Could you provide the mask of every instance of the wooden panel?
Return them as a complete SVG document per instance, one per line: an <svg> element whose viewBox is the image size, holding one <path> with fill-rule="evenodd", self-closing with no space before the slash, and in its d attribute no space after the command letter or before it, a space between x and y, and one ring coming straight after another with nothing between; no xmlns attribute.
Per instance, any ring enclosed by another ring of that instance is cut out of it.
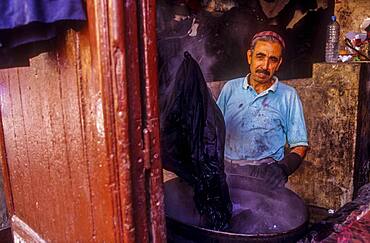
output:
<svg viewBox="0 0 370 243"><path fill-rule="evenodd" d="M45 240L56 242L69 242L77 240L89 242L96 240L113 242L115 238L115 219L112 202L112 195L109 158L106 148L101 92L100 86L91 81L91 63L89 33L86 29L78 37L72 32L60 40L54 52L42 54L32 59L30 67L2 71L4 92L1 97L3 102L2 109L5 141L14 202L14 214ZM82 45L79 39L83 39Z"/></svg>
<svg viewBox="0 0 370 243"><path fill-rule="evenodd" d="M4 239L6 241L10 241L9 239L11 236L10 223L10 219L9 215L14 214L14 210L13 197L11 191L11 184L6 182L10 182L9 171L9 165L6 163L0 163L0 171L3 173L0 173L0 239ZM0 124L0 161L6 161L7 156L6 154L3 125L1 121ZM5 93L5 89L3 85L0 81L0 106L2 106L1 98ZM7 77L5 77L0 74L0 80L7 80ZM0 111L0 122L2 117L1 112L1 108ZM8 198L8 200L5 199Z"/></svg>
<svg viewBox="0 0 370 243"><path fill-rule="evenodd" d="M4 192L6 195L7 201L6 199L6 204L9 214L14 214L14 200L12 190L19 191L19 187L15 187L10 184L10 173L9 173L11 166L7 163L2 163L1 167L2 169L2 181L4 188ZM3 114L8 117L11 112L9 109L10 105L6 103L6 99L3 99L3 97L8 97L9 93L7 88L9 81L9 74L6 70L0 73L0 100L1 110L0 115L1 121L3 116L2 112L6 112ZM5 136L3 126L3 121L0 124L0 149L1 161L6 162L7 157L5 141ZM6 135L12 137L13 130L7 130L8 134Z"/></svg>
<svg viewBox="0 0 370 243"><path fill-rule="evenodd" d="M14 230L20 238L36 234L36 241L67 242L165 242L162 180L159 150L159 135L157 91L155 31L155 1L147 0L137 7L137 1L95 0L87 3L88 23L79 33L71 31L59 37L52 51L30 59L30 67L0 70L0 83L3 88L1 94L5 145L3 150L2 163L9 166L9 197L14 199L12 210ZM151 140L144 145L142 130L144 124L152 135ZM146 38L143 43L137 38L144 34Z"/></svg>
<svg viewBox="0 0 370 243"><path fill-rule="evenodd" d="M90 197L90 189L87 174L87 162L83 152L82 127L80 116L79 91L78 86L79 82L76 61L68 61L76 60L74 34L70 33L66 40L62 40L57 52L43 54L31 60L31 68L14 69L16 76L10 76L8 84L10 95L2 97L5 102L3 112L7 115L3 115L4 131L7 131L5 136L5 144L11 145L15 142L15 147L7 146L8 158L10 168L11 182L14 188L13 195L15 199L15 214L34 230L40 233L44 239L49 241L64 242L74 239L89 241L93 239ZM8 110L7 102L11 102L12 116L8 116ZM12 122L15 129L15 135L11 136L8 131L12 131ZM21 191L15 188L26 188ZM77 228L73 222L78 222ZM23 129L20 125L24 125Z"/></svg>

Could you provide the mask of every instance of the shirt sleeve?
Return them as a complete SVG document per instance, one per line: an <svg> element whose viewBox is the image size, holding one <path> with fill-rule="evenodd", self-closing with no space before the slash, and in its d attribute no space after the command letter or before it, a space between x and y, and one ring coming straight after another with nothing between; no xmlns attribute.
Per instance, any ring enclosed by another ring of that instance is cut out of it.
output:
<svg viewBox="0 0 370 243"><path fill-rule="evenodd" d="M228 81L223 87L219 96L218 97L217 102L216 102L222 113L225 117L226 106L227 104L228 94L229 92Z"/></svg>
<svg viewBox="0 0 370 243"><path fill-rule="evenodd" d="M290 106L288 110L287 129L287 141L289 145L289 147L304 146L308 146L308 142L306 125L305 122L303 109L301 101L296 91L294 89L294 93L291 95L290 100Z"/></svg>

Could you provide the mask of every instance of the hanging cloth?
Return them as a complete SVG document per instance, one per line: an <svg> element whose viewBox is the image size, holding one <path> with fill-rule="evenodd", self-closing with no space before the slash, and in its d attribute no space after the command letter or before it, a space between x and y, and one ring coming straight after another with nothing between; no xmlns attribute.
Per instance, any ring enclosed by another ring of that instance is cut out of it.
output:
<svg viewBox="0 0 370 243"><path fill-rule="evenodd" d="M167 72L161 72L160 82L165 82L167 85L161 85L161 98L160 102L161 114L161 151L164 168L175 173L186 181L193 187L195 204L200 214L205 216L208 227L218 230L222 229L226 227L231 217L232 206L226 181L226 176L224 172L224 158L225 126L222 114L214 100L208 88L198 64L187 51L184 58L180 65L168 65L174 67L178 67L176 75L174 79L168 80L172 75L165 75ZM162 68L169 68L165 64Z"/></svg>

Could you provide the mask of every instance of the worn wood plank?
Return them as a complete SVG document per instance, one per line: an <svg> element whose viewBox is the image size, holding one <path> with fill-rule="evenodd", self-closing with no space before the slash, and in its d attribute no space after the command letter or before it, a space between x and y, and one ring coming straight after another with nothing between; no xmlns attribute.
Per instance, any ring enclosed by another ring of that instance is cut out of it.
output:
<svg viewBox="0 0 370 243"><path fill-rule="evenodd" d="M128 99L130 90L128 88L128 71L126 68L131 59L126 53L137 48L133 45L127 46L127 40L124 33L132 33L127 30L127 24L126 22L128 18L133 19L131 15L136 13L131 11L128 16L124 13L127 9L122 2L113 0L109 2L110 6L109 20L111 24L110 27L110 42L112 71L112 83L111 87L113 107L111 109L114 116L116 157L114 161L115 167L115 176L118 183L120 207L118 213L121 218L121 229L118 236L122 242L142 242L138 236L146 239L146 234L138 235L136 232L146 230L135 224L135 218L141 217L138 215L134 218L136 202L133 198L135 197L133 193L135 187L140 185L133 182L132 169L132 153L130 153L130 142L133 140L130 136L130 114L131 106ZM136 210L141 215L146 211ZM145 218L140 219L145 222Z"/></svg>
<svg viewBox="0 0 370 243"><path fill-rule="evenodd" d="M11 74L11 70L2 71L3 75L4 73L5 80L3 84L4 86L4 95L2 95L2 120L4 131L4 140L6 152L8 157L8 161L10 172L9 172L12 183L13 190L12 192L14 200L14 211L19 213L20 215L24 216L24 208L21 206L25 204L23 190L24 185L22 183L23 179L23 175L22 171L18 171L19 161L17 157L16 131L14 124L13 98L12 98L10 82ZM17 181L12 179L17 178Z"/></svg>
<svg viewBox="0 0 370 243"><path fill-rule="evenodd" d="M66 141L66 148L68 163L70 185L73 190L71 190L68 201L70 201L73 207L70 214L70 219L69 223L71 232L66 241L80 240L81 241L92 241L92 232L91 195L85 155L82 151L84 151L84 142L82 134L82 125L80 119L79 88L79 75L77 62L79 62L76 51L76 45L80 45L75 41L75 33L69 32L64 44L59 49L59 61L58 65L60 70L61 92L61 98L64 121L64 125Z"/></svg>
<svg viewBox="0 0 370 243"><path fill-rule="evenodd" d="M91 242L96 242L96 233L95 212L93 208L93 203L92 199L94 195L92 184L92 175L90 172L90 165L89 156L88 141L89 127L88 112L90 112L88 109L89 102L86 98L88 90L86 85L92 81L92 75L91 68L92 54L90 51L90 44L89 33L88 28L84 28L80 33L76 33L76 52L77 76L79 111L79 121L81 129L81 136L82 144L81 151L83 155L83 162L84 172L86 175L87 184L88 188L84 189L89 191L89 200L86 205L89 209L91 217L90 233L84 236L86 238Z"/></svg>
<svg viewBox="0 0 370 243"><path fill-rule="evenodd" d="M42 195L40 195L47 211L43 215L43 219L47 224L39 233L43 235L46 240L51 241L58 239L53 232L55 232L61 228L61 224L58 220L57 212L59 211L58 198L58 189L57 191L58 182L52 170L54 162L53 153L54 144L52 123L51 104L49 103L50 87L49 83L51 78L53 83L55 80L55 75L49 73L56 72L55 68L51 68L55 65L49 66L47 61L43 61L46 55L42 55L37 59L32 60L31 65L38 70L38 77L33 81L39 84L39 96L43 98L40 100L42 120L42 134L41 141L39 141L41 151L43 151L43 166L42 173L45 180L45 185L47 185Z"/></svg>
<svg viewBox="0 0 370 243"><path fill-rule="evenodd" d="M34 211L34 202L32 199L32 185L30 179L28 175L29 167L29 161L27 147L27 141L25 129L24 125L23 112L20 82L18 74L18 69L13 69L10 71L9 82L9 87L11 95L10 100L11 98L12 119L14 130L14 136L15 148L13 160L17 161L15 170L19 172L19 177L15 178L14 183L19 185L20 189L21 188L19 197L20 201L15 201L15 208L17 212L17 208L23 212L23 214L20 214L25 222L32 224L35 220L33 213ZM4 142L7 143L7 138Z"/></svg>
<svg viewBox="0 0 370 243"><path fill-rule="evenodd" d="M126 46L130 46L132 48L125 48L127 61L126 72L126 78L127 82L129 110L130 121L129 125L130 145L130 152L132 167L132 184L134 185L133 190L135 200L134 204L136 209L135 215L136 239L140 242L148 242L149 238L147 206L147 198L144 192L146 187L145 181L144 164L142 156L142 151L144 147L142 140L143 120L141 99L138 99L141 95L140 65L139 58L139 50L138 45L139 41L138 36L138 10L137 1L127 1L125 8L125 17L124 26L127 34L125 37Z"/></svg>
<svg viewBox="0 0 370 243"><path fill-rule="evenodd" d="M110 60L108 47L109 43L107 33L108 29L107 18L107 1L95 0L88 8L90 48L95 51L91 51L91 66L81 65L87 72L91 72L91 79L85 82L83 91L86 104L84 113L85 115L86 140L87 152L89 164L90 184L92 192L92 204L94 219L94 240L98 242L105 241L110 242L114 242L116 238L116 233L115 228L118 224L115 212L117 190L110 167L114 156L111 152L111 145L109 140L112 135L110 128L111 122L104 120L109 118L109 114L107 113L106 106L109 102L104 89L105 82L110 82L110 74L109 64Z"/></svg>
<svg viewBox="0 0 370 243"><path fill-rule="evenodd" d="M48 226L40 231L36 230L48 241L65 241L65 234L59 233L66 230L65 225L67 219L65 213L68 211L64 209L69 202L59 203L68 198L64 191L64 187L71 187L65 179L66 175L64 164L65 160L64 133L61 108L59 96L59 77L57 67L56 53L49 53L43 54L31 60L31 67L37 69L38 77L32 82L39 83L40 92L42 93L41 108L43 119L41 122L41 129L45 130L45 139L41 143L46 150L44 152L47 156L47 163L43 168L43 173L49 177L44 183L50 188L39 194L39 200L42 200L50 211L49 218L45 218L39 215L44 220L51 226L52 231L49 231ZM42 149L35 147L34 150Z"/></svg>
<svg viewBox="0 0 370 243"><path fill-rule="evenodd" d="M3 121L0 124L0 145L1 161L2 179L2 183L4 190L5 196L4 201L6 198L6 207L8 208L2 210L8 210L8 214L14 214L14 200L12 190L19 190L18 188L14 188L11 183L11 179L10 175L11 167L8 162L7 152L6 151L5 136L8 135L8 132L13 132L10 130L4 131ZM9 117L10 111L8 110L9 106L7 105L7 101L6 97L9 95L9 91L7 85L9 81L8 73L9 72L5 71L0 73L0 114L0 121L7 120L5 121L9 122ZM3 114L5 111L5 119L3 119Z"/></svg>
<svg viewBox="0 0 370 243"><path fill-rule="evenodd" d="M38 67L32 68L20 68L18 69L20 81L20 88L22 92L22 97L24 114L22 114L25 123L26 137L25 143L28 149L30 162L29 167L29 171L27 171L27 177L30 177L32 185L34 197L33 202L35 207L33 213L34 213L36 222L27 222L35 231L40 231L43 227L48 227L47 222L43 222L37 219L39 214L48 210L47 206L44 199L44 192L43 185L48 182L48 179L43 172L43 169L45 161L44 153L46 148L42 146L43 135L44 137L43 131L41 101L42 98L39 92L40 86L38 81L37 83L38 75Z"/></svg>
<svg viewBox="0 0 370 243"><path fill-rule="evenodd" d="M67 126L73 124L73 120L69 125L66 118L67 112L66 109L64 99L65 92L67 93L73 90L63 90L63 82L69 82L69 87L73 87L73 80L69 79L70 75L75 75L72 65L72 70L66 70L61 67L61 62L63 62L63 58L69 58L67 57L61 56L61 51L62 47L71 47L67 44L74 41L72 40L68 41L67 39L63 39L58 41L58 48L56 52L56 58L57 62L56 65L58 76L58 101L60 109L60 125L62 129L60 135L61 141L59 141L61 147L63 147L62 161L62 165L63 169L59 175L63 178L63 188L59 187L62 191L62 197L58 200L64 200L63 212L65 220L63 225L65 233L64 236L66 243L72 239L76 239L77 233L74 222L75 218L74 209L74 196L77 189L72 182L71 160L70 147L68 144L73 137L67 136L70 135L67 130ZM76 106L71 100L66 102L71 102L69 106Z"/></svg>

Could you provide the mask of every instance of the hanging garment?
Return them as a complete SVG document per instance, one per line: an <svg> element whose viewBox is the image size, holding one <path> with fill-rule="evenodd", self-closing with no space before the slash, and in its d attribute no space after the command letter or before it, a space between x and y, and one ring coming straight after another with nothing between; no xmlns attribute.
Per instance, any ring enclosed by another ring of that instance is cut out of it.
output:
<svg viewBox="0 0 370 243"><path fill-rule="evenodd" d="M85 14L81 0L69 0L67 1L61 0L2 0L0 6L0 29L11 29L29 24L33 22L48 23L54 23L58 21L65 20L85 20L86 18Z"/></svg>
<svg viewBox="0 0 370 243"><path fill-rule="evenodd" d="M160 72L160 81L168 85L161 85L161 97L160 101L161 113L161 151L164 168L173 172L190 184L194 191L194 200L199 213L205 217L208 227L218 230L226 227L231 216L232 206L226 181L223 158L224 158L225 126L222 114L215 102L207 86L198 63L193 59L189 53L185 52L183 61L178 65L178 58L170 59L175 65L164 65L165 71L170 66L174 68L178 67L175 78L171 80L173 76L164 71Z"/></svg>
<svg viewBox="0 0 370 243"><path fill-rule="evenodd" d="M5 66L20 66L22 61L28 60L28 58L37 55L41 52L47 50L46 46L51 46L44 41L53 41L57 34L69 28L79 29L86 18L85 11L81 0L71 0L67 1L61 0L1 0L0 5L0 67Z"/></svg>

